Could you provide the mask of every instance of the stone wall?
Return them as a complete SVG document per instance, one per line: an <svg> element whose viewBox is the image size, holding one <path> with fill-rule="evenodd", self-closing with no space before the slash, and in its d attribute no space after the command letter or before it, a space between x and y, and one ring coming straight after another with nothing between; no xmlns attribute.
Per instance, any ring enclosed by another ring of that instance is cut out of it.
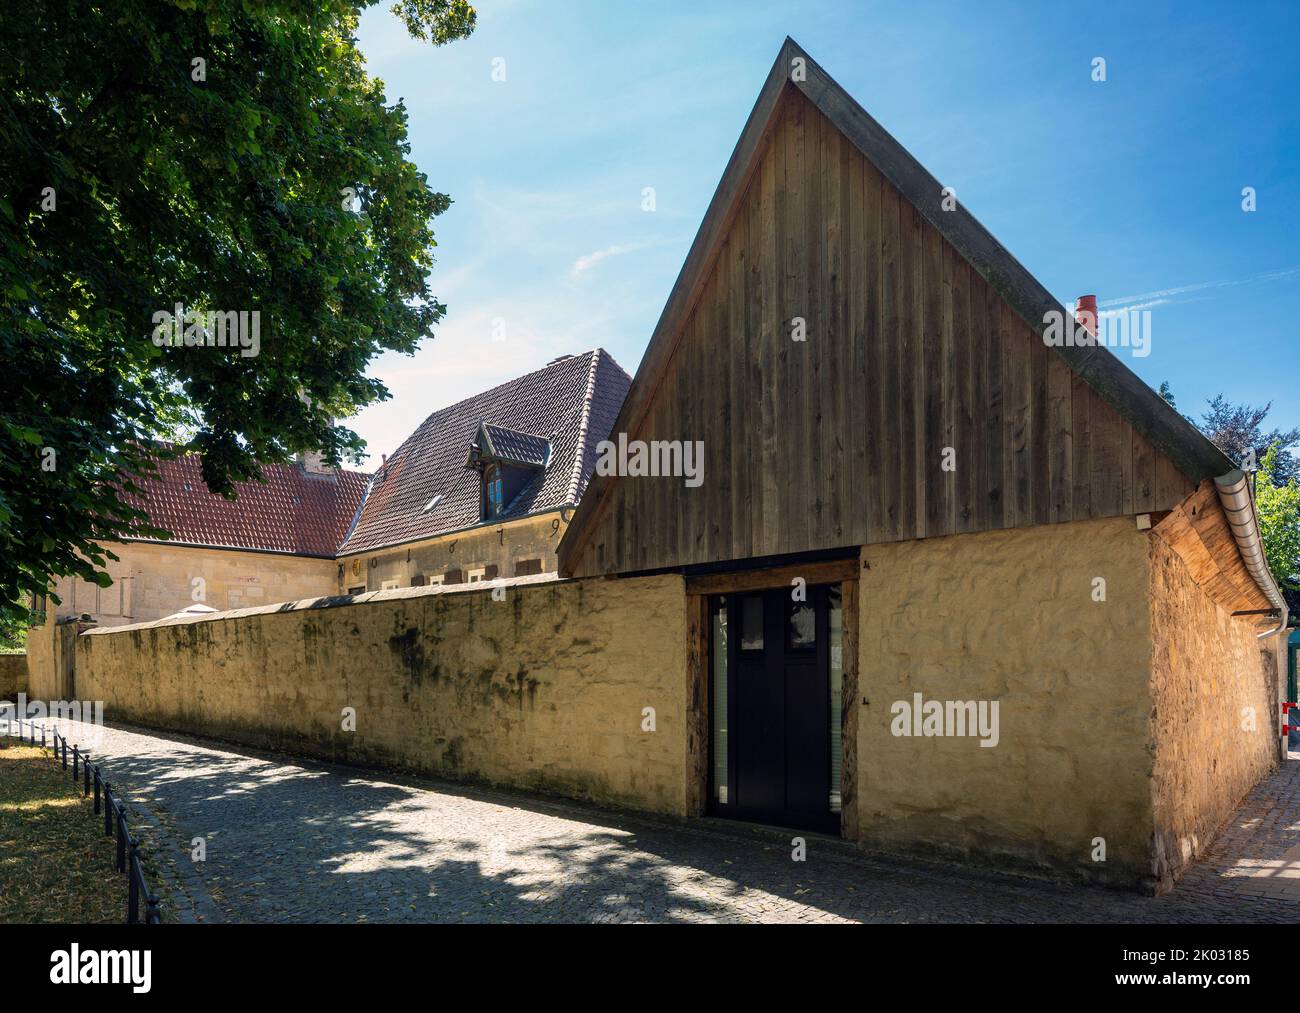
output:
<svg viewBox="0 0 1300 1013"><path fill-rule="evenodd" d="M1148 592L1148 538L1129 517L869 546L862 551L858 748L858 827L845 829L870 849L927 852L962 860L1035 867L1127 886L1151 887L1152 761L1148 749L1151 649ZM926 700L999 702L998 745L984 748L975 737L905 737L892 734L895 701L912 702L916 692ZM1105 862L1093 861L1097 838L1105 841ZM1105 601L1096 601L1096 577L1104 579Z"/></svg>
<svg viewBox="0 0 1300 1013"><path fill-rule="evenodd" d="M29 629L26 643L28 678L28 695L36 699L48 699L54 682L54 638L55 620L52 609L45 613L44 624Z"/></svg>
<svg viewBox="0 0 1300 1013"><path fill-rule="evenodd" d="M686 604L681 576L565 582L542 576L499 582L498 601L488 586L380 591L355 599L328 599L141 626L93 630L76 638L76 678L79 697L104 701L106 719L134 721L340 761L397 766L435 775L504 784L661 812L685 813ZM644 708L653 708L654 731L643 731ZM343 730L346 708L355 710L355 731Z"/></svg>
<svg viewBox="0 0 1300 1013"><path fill-rule="evenodd" d="M34 700L47 701L70 700L74 693L74 675L75 647L78 624L71 621L56 621L52 611L47 611L44 625L29 630L27 640L28 696Z"/></svg>
<svg viewBox="0 0 1300 1013"><path fill-rule="evenodd" d="M1277 682L1247 620L1232 619L1207 598L1160 539L1126 517L870 546L860 552L856 800L846 811L845 836L874 851L902 851L1045 871L1148 890L1168 887L1187 860L1204 849L1231 808L1274 762ZM687 604L681 575L563 581L546 574L479 584L378 591L76 634L75 626L49 624L28 636L32 698L103 700L107 717L334 760L396 767L681 815L690 814L694 765L688 746ZM926 701L998 704L997 745L981 747L979 735L899 735L894 704ZM1256 730L1243 727L1244 708L1254 708ZM650 707L656 730L642 730Z"/></svg>
<svg viewBox="0 0 1300 1013"><path fill-rule="evenodd" d="M17 693L26 693L28 689L27 654L0 654L0 699L16 700Z"/></svg>
<svg viewBox="0 0 1300 1013"><path fill-rule="evenodd" d="M1150 591L1153 647L1150 747L1155 757L1152 787L1155 826L1154 865L1162 886L1170 885L1191 861L1200 856L1249 789L1276 764L1281 701L1275 641L1257 641L1255 628L1247 619L1234 618L1195 584L1185 564L1162 539L1151 539Z"/></svg>

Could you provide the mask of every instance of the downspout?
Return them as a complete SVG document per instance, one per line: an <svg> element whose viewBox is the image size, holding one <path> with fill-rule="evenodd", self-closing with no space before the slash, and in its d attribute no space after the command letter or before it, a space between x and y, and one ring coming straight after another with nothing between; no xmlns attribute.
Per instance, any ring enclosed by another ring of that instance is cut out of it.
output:
<svg viewBox="0 0 1300 1013"><path fill-rule="evenodd" d="M1286 629L1289 617L1287 605L1269 570L1263 549L1250 481L1242 470L1235 469L1215 479L1216 491L1229 522L1236 543L1247 570L1270 603L1279 611L1279 621L1275 627L1257 635L1260 640L1271 638Z"/></svg>

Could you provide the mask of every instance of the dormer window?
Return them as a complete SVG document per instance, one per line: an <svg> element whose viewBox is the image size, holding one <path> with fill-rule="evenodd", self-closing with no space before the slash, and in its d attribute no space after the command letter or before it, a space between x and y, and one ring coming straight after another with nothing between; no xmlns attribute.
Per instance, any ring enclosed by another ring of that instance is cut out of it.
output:
<svg viewBox="0 0 1300 1013"><path fill-rule="evenodd" d="M485 518L492 518L500 516L504 509L502 467L498 464L490 464L484 468L484 482L486 511Z"/></svg>
<svg viewBox="0 0 1300 1013"><path fill-rule="evenodd" d="M516 501L525 502L527 490L539 486L534 480L544 473L551 454L550 441L542 437L487 423L480 422L472 442L465 467L480 474L480 516L484 521L510 515Z"/></svg>

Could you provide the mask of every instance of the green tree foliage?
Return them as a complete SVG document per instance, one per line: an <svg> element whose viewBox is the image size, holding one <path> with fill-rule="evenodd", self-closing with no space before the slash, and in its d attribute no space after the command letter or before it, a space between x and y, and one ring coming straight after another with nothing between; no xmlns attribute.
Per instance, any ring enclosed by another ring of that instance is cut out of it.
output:
<svg viewBox="0 0 1300 1013"><path fill-rule="evenodd" d="M131 534L162 536L131 503L132 476L148 472L160 438L175 441L166 452L200 451L207 485L221 493L301 450L321 449L334 464L361 454L360 437L333 422L389 395L382 383L365 375L369 360L386 349L411 354L445 312L427 285L435 245L431 221L450 205L409 159L406 110L387 101L380 82L366 75L355 37L359 15L375 0L33 0L0 6L0 498L0 614L10 621L22 611L21 594L41 589L51 573L107 582L100 542ZM157 314L180 304L188 311L260 314L259 354L224 347L156 345ZM440 45L471 33L476 15L466 0L404 0L391 7L413 35Z"/></svg>
<svg viewBox="0 0 1300 1013"><path fill-rule="evenodd" d="M1300 590L1300 482L1294 477L1282 482L1276 473L1280 452L1276 445L1269 448L1263 459L1256 477L1256 502L1265 554L1271 570L1281 586L1290 591Z"/></svg>
<svg viewBox="0 0 1300 1013"><path fill-rule="evenodd" d="M1283 431L1275 428L1264 432L1263 423L1271 408L1271 402L1260 407L1243 403L1237 404L1227 401L1221 394L1208 401L1208 408L1199 426L1209 439L1222 449L1229 458L1239 464L1253 451L1257 463L1271 447L1276 449L1276 473L1282 480L1288 480L1296 475L1296 467L1291 450L1300 440L1300 428Z"/></svg>

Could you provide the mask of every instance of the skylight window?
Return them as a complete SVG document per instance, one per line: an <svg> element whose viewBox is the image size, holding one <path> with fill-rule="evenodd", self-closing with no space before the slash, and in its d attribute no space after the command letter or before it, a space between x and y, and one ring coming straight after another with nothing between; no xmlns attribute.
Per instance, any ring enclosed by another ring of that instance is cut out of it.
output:
<svg viewBox="0 0 1300 1013"><path fill-rule="evenodd" d="M433 497L423 509L421 513L427 513L433 510L440 502L443 498L443 494L438 494Z"/></svg>

